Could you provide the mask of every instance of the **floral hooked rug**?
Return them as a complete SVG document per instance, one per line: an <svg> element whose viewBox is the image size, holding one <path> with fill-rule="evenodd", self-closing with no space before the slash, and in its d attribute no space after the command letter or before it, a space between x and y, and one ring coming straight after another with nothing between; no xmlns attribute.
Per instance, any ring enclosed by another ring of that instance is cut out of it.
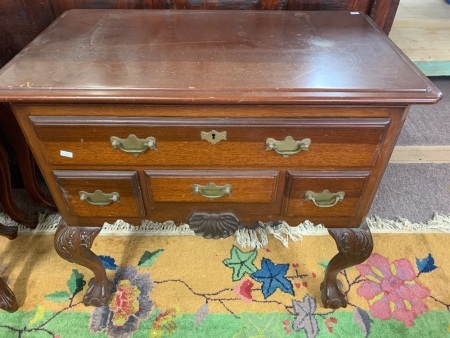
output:
<svg viewBox="0 0 450 338"><path fill-rule="evenodd" d="M450 275L449 234L426 233L414 234L382 234L374 233L374 254L364 263L341 273L340 278L351 302L346 309L335 310L325 309L321 304L319 287L328 261L337 251L333 240L327 235L307 235L301 241L289 243L289 248L284 247L281 242L270 238L267 246L259 249L241 249L232 238L221 240L207 240L194 236L99 236L94 243L93 251L100 256L115 287L109 305L101 308L86 307L80 302L92 273L83 267L71 264L59 258L53 248L53 237L48 235L22 235L12 242L0 237L0 273L15 293L20 307L16 313L0 312L0 337L248 337L450 337Z"/></svg>

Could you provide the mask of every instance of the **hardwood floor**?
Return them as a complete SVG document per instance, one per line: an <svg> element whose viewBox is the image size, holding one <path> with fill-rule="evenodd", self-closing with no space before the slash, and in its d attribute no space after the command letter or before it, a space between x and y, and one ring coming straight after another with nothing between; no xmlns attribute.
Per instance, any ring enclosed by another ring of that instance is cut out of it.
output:
<svg viewBox="0 0 450 338"><path fill-rule="evenodd" d="M420 69L428 76L435 76L450 75L450 5L444 0L401 0L392 28L389 36Z"/></svg>
<svg viewBox="0 0 450 338"><path fill-rule="evenodd" d="M450 163L450 146L396 146L389 163Z"/></svg>
<svg viewBox="0 0 450 338"><path fill-rule="evenodd" d="M389 36L416 65L428 76L446 76L450 75L450 4L443 0L401 0L392 29ZM391 158L390 163L450 163L450 145L441 145L437 146L397 146ZM450 93L444 93L444 100L446 95Z"/></svg>

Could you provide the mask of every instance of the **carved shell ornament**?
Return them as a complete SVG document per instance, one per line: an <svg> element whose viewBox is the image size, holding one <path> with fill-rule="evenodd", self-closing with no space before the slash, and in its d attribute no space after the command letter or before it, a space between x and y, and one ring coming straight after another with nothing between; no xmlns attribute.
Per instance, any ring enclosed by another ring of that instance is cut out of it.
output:
<svg viewBox="0 0 450 338"><path fill-rule="evenodd" d="M200 235L207 239L214 238L212 239L226 238L234 234L237 230L239 226L239 221L235 215L231 213L221 213L219 214L198 212L193 214L188 221L190 228L194 231L196 235Z"/></svg>

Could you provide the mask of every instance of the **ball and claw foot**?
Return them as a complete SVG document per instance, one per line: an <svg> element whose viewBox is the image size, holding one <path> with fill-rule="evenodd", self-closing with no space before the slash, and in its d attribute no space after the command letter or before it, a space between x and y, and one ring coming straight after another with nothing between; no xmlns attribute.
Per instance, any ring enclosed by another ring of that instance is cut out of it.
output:
<svg viewBox="0 0 450 338"><path fill-rule="evenodd" d="M325 277L320 287L321 291L321 296L324 307L335 309L348 306L348 301L346 296L342 291L342 283L337 280L337 275L343 270L347 268L364 262L370 255L373 249L373 241L371 233L366 223L364 223L358 228L330 228L328 231L337 244L338 252L330 261L325 272Z"/></svg>
<svg viewBox="0 0 450 338"><path fill-rule="evenodd" d="M321 293L321 297L324 307L334 309L342 308L346 308L348 304L348 300L346 296L342 291L342 283L339 281L337 281L336 285L330 285L326 286L323 281L320 286Z"/></svg>
<svg viewBox="0 0 450 338"><path fill-rule="evenodd" d="M94 274L94 278L91 279L88 285L89 287L83 299L84 305L101 306L107 305L111 294L112 286L112 281L107 279L105 268L97 255L90 250L94 240L100 231L101 227L83 227L75 226L69 227L62 220L55 234L54 242L57 253L64 259L70 262L84 266L91 270Z"/></svg>
<svg viewBox="0 0 450 338"><path fill-rule="evenodd" d="M88 286L89 287L86 293L83 298L83 303L87 306L91 305L97 307L108 305L108 302L110 298L113 285L112 281L108 279L105 283L100 284L96 284L95 277L89 281Z"/></svg>

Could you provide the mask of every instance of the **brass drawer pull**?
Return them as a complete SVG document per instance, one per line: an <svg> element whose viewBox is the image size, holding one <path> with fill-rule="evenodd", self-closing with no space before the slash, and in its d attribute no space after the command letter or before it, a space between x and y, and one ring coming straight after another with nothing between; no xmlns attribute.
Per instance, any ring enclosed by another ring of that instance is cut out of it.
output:
<svg viewBox="0 0 450 338"><path fill-rule="evenodd" d="M308 151L311 143L311 139L307 138L299 141L294 140L292 136L288 136L283 140L279 141L272 138L266 138L266 151L273 150L284 157L287 157L298 153L301 151Z"/></svg>
<svg viewBox="0 0 450 338"><path fill-rule="evenodd" d="M305 200L308 201L312 201L316 206L324 208L331 207L335 206L338 202L343 201L346 192L342 192L332 193L328 190L325 190L320 193L318 193L311 191L307 191L305 194Z"/></svg>
<svg viewBox="0 0 450 338"><path fill-rule="evenodd" d="M156 139L153 137L148 137L145 139L141 139L137 138L134 134L130 134L126 139L122 139L115 136L110 137L111 144L114 149L118 149L126 153L133 154L131 155L137 156L143 153L148 149L156 149Z"/></svg>
<svg viewBox="0 0 450 338"><path fill-rule="evenodd" d="M114 192L107 194L103 193L101 190L97 190L93 193L88 193L84 191L79 191L80 200L85 201L90 204L92 205L101 206L106 206L114 202L118 201L120 197L119 193L115 192Z"/></svg>
<svg viewBox="0 0 450 338"><path fill-rule="evenodd" d="M205 186L202 186L197 184L193 184L192 187L192 193L195 194L199 194L203 196L204 197L211 199L219 198L227 194L231 194L231 185L227 184L226 184L222 186L218 186L214 183L212 182Z"/></svg>

